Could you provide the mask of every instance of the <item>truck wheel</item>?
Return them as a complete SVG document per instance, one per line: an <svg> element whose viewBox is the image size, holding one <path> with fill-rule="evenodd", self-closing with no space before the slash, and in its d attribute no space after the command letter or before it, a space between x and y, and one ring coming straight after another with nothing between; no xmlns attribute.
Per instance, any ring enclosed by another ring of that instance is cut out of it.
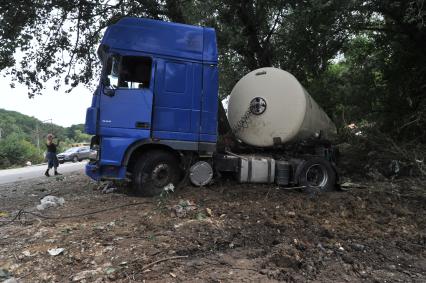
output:
<svg viewBox="0 0 426 283"><path fill-rule="evenodd" d="M299 185L304 186L309 190L318 191L329 191L334 190L336 183L336 174L330 162L322 158L313 158L308 160L307 160L301 164L300 172L298 176Z"/></svg>
<svg viewBox="0 0 426 283"><path fill-rule="evenodd" d="M134 166L132 182L133 191L142 196L152 197L153 196L160 195L163 191L165 186L171 183L176 186L179 180L179 167L177 158L172 154L168 152L160 150L154 150L141 155L139 159Z"/></svg>

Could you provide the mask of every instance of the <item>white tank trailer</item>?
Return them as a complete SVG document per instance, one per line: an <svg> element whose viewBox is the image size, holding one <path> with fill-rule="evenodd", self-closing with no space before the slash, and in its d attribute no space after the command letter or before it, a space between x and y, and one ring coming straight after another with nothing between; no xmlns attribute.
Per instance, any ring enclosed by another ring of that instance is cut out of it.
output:
<svg viewBox="0 0 426 283"><path fill-rule="evenodd" d="M251 72L238 81L231 93L228 108L228 119L236 137L248 145L259 147L270 147L277 143L296 142L311 138L316 138L328 140L333 140L336 135L336 129L335 125L294 76L286 71L275 68L262 68Z"/></svg>
<svg viewBox="0 0 426 283"><path fill-rule="evenodd" d="M312 98L294 76L287 72L276 68L262 68L251 72L240 79L231 92L228 107L228 130L223 133L229 132L229 127L238 142L227 146L228 150L217 151L213 161L214 172L234 174L240 183L275 183L281 186L288 186L321 190L329 190L335 187L337 176L335 165L335 152L331 142L336 137L336 127L330 119L321 108ZM201 170L199 165L196 170L192 170L190 177L193 184L201 184L200 180L194 178L210 180L213 173L209 170ZM226 120L223 112L220 116L221 121ZM208 161L204 163L203 168L208 167Z"/></svg>

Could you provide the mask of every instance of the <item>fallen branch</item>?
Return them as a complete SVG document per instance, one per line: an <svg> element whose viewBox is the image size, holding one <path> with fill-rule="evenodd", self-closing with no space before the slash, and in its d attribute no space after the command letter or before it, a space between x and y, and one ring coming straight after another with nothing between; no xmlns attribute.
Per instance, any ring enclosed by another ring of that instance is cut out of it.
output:
<svg viewBox="0 0 426 283"><path fill-rule="evenodd" d="M147 201L149 202L136 202L107 208L93 211L85 213L61 216L48 216L21 209L19 211L11 220L3 221L5 222L0 223L0 227L2 227L13 223L23 215L26 214L34 216L42 219L53 220L60 220L74 218L79 218L96 214L100 213L114 210L126 207L135 206L145 204L151 204L152 202ZM36 219L39 220L40 222L40 219Z"/></svg>
<svg viewBox="0 0 426 283"><path fill-rule="evenodd" d="M153 266L159 263L166 261L177 259L188 258L188 256L173 256L175 257L170 257L161 259L148 264L142 267L142 271L144 271Z"/></svg>
<svg viewBox="0 0 426 283"><path fill-rule="evenodd" d="M17 278L19 279L19 280L24 278L32 274L32 272L33 274L35 270L31 271Z"/></svg>

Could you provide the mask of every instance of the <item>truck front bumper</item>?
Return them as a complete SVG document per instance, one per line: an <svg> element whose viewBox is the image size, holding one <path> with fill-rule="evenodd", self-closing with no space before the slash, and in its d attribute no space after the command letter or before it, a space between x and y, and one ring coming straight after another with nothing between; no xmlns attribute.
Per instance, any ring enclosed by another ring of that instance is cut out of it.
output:
<svg viewBox="0 0 426 283"><path fill-rule="evenodd" d="M85 171L86 175L96 181L109 180L126 180L126 171L127 171L125 166L117 167L119 166L103 165L99 165L98 162L93 162L93 161L86 164Z"/></svg>

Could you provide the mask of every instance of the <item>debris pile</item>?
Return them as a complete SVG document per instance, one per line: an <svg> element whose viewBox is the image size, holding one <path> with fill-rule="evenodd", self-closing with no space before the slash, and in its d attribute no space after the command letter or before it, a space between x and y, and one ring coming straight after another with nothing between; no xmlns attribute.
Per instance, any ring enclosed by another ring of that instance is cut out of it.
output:
<svg viewBox="0 0 426 283"><path fill-rule="evenodd" d="M187 216L191 212L196 210L197 208L196 204L195 203L190 201L191 200L181 200L178 205L173 206L171 210L172 212L172 216L174 217L183 218Z"/></svg>
<svg viewBox="0 0 426 283"><path fill-rule="evenodd" d="M53 207L62 206L65 202L64 198L60 197L53 196L49 195L50 196L45 196L45 197L41 199L40 204L35 207L39 210L44 210L48 208Z"/></svg>

